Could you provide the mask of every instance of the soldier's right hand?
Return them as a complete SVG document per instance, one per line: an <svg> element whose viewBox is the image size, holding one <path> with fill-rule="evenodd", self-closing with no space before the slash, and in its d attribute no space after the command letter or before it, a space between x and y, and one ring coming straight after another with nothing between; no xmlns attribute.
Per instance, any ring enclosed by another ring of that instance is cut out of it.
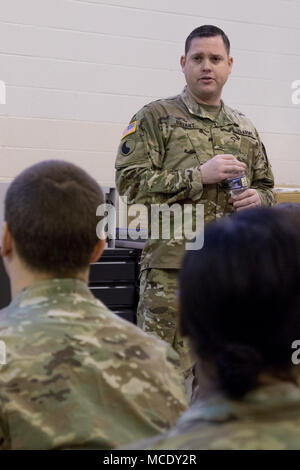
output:
<svg viewBox="0 0 300 470"><path fill-rule="evenodd" d="M201 170L203 184L211 184L218 183L228 178L232 178L240 176L242 172L246 171L246 164L237 160L232 154L218 154L204 164L200 166L200 172Z"/></svg>

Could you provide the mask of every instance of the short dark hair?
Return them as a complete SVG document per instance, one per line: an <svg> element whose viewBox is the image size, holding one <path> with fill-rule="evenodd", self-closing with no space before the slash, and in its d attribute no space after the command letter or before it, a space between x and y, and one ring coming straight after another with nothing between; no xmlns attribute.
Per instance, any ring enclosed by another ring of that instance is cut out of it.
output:
<svg viewBox="0 0 300 470"><path fill-rule="evenodd" d="M8 188L5 200L5 219L15 242L17 252L21 258L31 270L50 273L58 277L71 277L77 272L88 267L93 250L97 242L96 227L97 223L96 210L99 204L103 203L103 193L96 181L83 170L75 165L64 161L44 161L30 167L17 176Z"/></svg>
<svg viewBox="0 0 300 470"><path fill-rule="evenodd" d="M213 25L203 25L199 27L198 27L191 32L187 38L185 44L185 54L186 56L188 52L191 44L192 39L196 38L221 36L222 37L228 56L230 53L230 42L227 36L222 29L219 28Z"/></svg>
<svg viewBox="0 0 300 470"><path fill-rule="evenodd" d="M292 342L300 337L300 292L299 288L300 270L300 223L293 220L289 215L277 210L260 208L244 211L210 224L205 228L204 239L204 247L198 251L188 251L185 256L180 276L181 327L183 334L189 337L199 358L203 360L204 364L214 365L223 391L230 396L238 398L256 386L258 374L262 371L288 373L291 365Z"/></svg>
<svg viewBox="0 0 300 470"><path fill-rule="evenodd" d="M300 217L300 205L299 203L285 202L283 203L277 204L273 206L273 209L280 210L290 214L290 216L296 217Z"/></svg>

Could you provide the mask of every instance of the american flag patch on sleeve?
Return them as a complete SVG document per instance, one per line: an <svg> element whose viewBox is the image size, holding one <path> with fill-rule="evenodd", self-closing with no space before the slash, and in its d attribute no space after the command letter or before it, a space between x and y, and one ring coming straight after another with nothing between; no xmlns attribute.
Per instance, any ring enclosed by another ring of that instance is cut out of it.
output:
<svg viewBox="0 0 300 470"><path fill-rule="evenodd" d="M136 126L137 122L135 121L129 124L125 129L123 132L122 136L121 140L122 139L128 135L134 133L136 130Z"/></svg>

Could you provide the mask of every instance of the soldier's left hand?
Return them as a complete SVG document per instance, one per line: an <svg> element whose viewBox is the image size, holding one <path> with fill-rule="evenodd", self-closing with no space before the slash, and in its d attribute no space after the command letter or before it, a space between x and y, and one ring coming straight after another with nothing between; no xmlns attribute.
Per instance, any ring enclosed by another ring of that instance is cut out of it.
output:
<svg viewBox="0 0 300 470"><path fill-rule="evenodd" d="M258 207L261 206L261 201L260 197L258 193L255 189L248 189L246 190L240 194L234 197L229 199L229 202L233 203L234 208L238 211L250 208Z"/></svg>

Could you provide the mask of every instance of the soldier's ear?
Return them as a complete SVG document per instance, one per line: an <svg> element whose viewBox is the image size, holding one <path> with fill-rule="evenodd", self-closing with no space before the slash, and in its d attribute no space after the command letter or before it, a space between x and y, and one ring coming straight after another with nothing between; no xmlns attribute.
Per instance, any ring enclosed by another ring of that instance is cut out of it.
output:
<svg viewBox="0 0 300 470"><path fill-rule="evenodd" d="M1 256L5 257L11 254L13 246L13 239L8 227L7 222L4 222L2 231L1 248Z"/></svg>
<svg viewBox="0 0 300 470"><path fill-rule="evenodd" d="M183 72L184 70L184 69L186 61L186 58L183 54L180 59L180 63L182 70Z"/></svg>
<svg viewBox="0 0 300 470"><path fill-rule="evenodd" d="M101 256L105 246L106 240L107 239L99 239L96 244L92 253L90 263L94 263L98 261Z"/></svg>

